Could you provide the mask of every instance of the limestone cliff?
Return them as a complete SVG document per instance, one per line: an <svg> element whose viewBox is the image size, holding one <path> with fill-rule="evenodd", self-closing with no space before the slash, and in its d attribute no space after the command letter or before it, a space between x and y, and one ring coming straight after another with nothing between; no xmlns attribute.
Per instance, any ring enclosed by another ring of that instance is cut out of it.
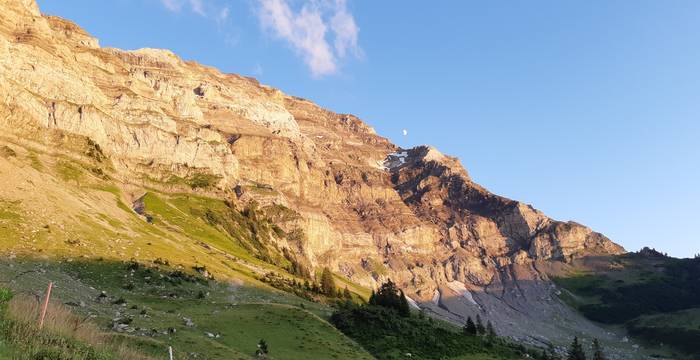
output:
<svg viewBox="0 0 700 360"><path fill-rule="evenodd" d="M8 0L0 2L0 126L2 138L71 155L71 148L65 145L65 137L79 136L96 145L108 164L104 169L128 188L156 188L165 191L194 191L235 201L283 204L301 214L298 224L307 237L295 250L315 266L328 266L356 282L372 287L391 276L417 302L454 321L478 312L516 312L527 318L528 307L559 314L567 310L551 310L559 304L551 296L551 283L537 268L538 262L563 261L586 255L622 253L623 249L602 235L576 223L555 221L528 205L495 195L474 183L458 161L426 146L404 151L378 135L373 129L352 115L337 114L249 79L183 60L167 50L144 49L129 51L99 47L98 41L70 21L41 14L34 0ZM506 333L525 334L528 330L499 317L497 326Z"/></svg>

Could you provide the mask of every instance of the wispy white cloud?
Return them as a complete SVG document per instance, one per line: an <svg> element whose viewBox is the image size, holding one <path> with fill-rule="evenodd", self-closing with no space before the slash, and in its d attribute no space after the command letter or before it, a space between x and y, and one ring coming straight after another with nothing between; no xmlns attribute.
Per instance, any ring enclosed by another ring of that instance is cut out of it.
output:
<svg viewBox="0 0 700 360"><path fill-rule="evenodd" d="M204 10L204 7L203 0L189 0L189 3L191 7L192 11L202 16L206 16L206 14Z"/></svg>
<svg viewBox="0 0 700 360"><path fill-rule="evenodd" d="M202 16L207 16L204 4L204 0L160 0L163 5L167 9L174 12L180 12L186 5L195 13Z"/></svg>
<svg viewBox="0 0 700 360"><path fill-rule="evenodd" d="M230 9L228 6L224 6L226 7L221 8L218 13L217 12L216 19L217 23L221 24L225 22L228 20L230 13Z"/></svg>
<svg viewBox="0 0 700 360"><path fill-rule="evenodd" d="M300 55L310 70L313 76L317 77L337 73L339 59L344 58L349 53L355 56L361 56L361 50L358 44L358 37L359 29L349 11L345 0L308 0L302 4L300 9L295 11L290 5L289 0L258 0L260 5L259 16L261 23L264 28L272 31L278 37L288 42ZM330 45L329 38L333 39L333 46Z"/></svg>
<svg viewBox="0 0 700 360"><path fill-rule="evenodd" d="M161 0L161 2L168 10L172 11L177 12L181 10L183 5L181 0Z"/></svg>
<svg viewBox="0 0 700 360"><path fill-rule="evenodd" d="M257 15L262 27L290 45L303 60L314 77L319 77L337 73L342 60L349 56L360 58L364 55L358 43L359 28L352 13L348 9L347 0L255 0ZM221 1L205 0L159 0L166 9L175 12L186 10L215 21L221 29L230 19L230 7ZM227 44L236 45L237 37L227 36Z"/></svg>
<svg viewBox="0 0 700 360"><path fill-rule="evenodd" d="M335 34L335 41L334 45L336 51L340 57L344 57L349 50L355 56L360 57L362 53L360 48L358 45L358 39L359 29L355 22L354 17L348 12L345 0L336 0L335 12L330 22L332 30Z"/></svg>

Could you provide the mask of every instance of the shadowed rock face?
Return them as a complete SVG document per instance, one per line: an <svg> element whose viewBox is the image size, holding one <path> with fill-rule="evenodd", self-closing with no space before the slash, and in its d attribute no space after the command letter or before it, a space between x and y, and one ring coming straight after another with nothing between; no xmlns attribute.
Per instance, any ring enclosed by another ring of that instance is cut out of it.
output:
<svg viewBox="0 0 700 360"><path fill-rule="evenodd" d="M214 180L213 186L200 192L241 202L277 203L290 207L301 215L297 225L305 230L306 240L297 251L315 266L327 266L355 281L371 287L391 277L415 300L446 318L461 322L466 315L517 312L533 321L548 321L546 316L528 314L528 309L554 314L562 305L551 296L551 282L536 269L537 261L567 261L580 256L622 253L623 249L602 235L576 223L554 221L528 205L492 194L473 182L458 161L426 146L402 151L354 116L332 113L308 101L288 95L250 79L182 60L167 50L143 49L134 51L100 48L97 41L76 25L56 17L42 16L33 0L8 0L0 2L0 128L3 138L62 154L70 152L60 142L67 136L80 136L96 143L111 163L114 178L131 187L154 187L166 191L193 191L173 184L167 179L205 175ZM515 335L529 330L507 324L511 320L493 315L497 327Z"/></svg>

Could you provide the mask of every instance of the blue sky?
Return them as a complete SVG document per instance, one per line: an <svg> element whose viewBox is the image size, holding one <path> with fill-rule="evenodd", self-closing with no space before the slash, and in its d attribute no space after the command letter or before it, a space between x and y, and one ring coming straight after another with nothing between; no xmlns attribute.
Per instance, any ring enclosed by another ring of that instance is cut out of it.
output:
<svg viewBox="0 0 700 360"><path fill-rule="evenodd" d="M443 1L427 2L348 0L38 0L43 12L72 19L101 40L101 45L129 49L145 47L169 48L181 56L230 72L251 75L290 94L307 98L337 112L356 114L402 147L431 143L447 154L458 156L475 180L496 193L530 203L554 218L584 223L633 251L647 244L679 257L700 253L700 186L700 2L692 0L656 1L633 0L583 1Z"/></svg>

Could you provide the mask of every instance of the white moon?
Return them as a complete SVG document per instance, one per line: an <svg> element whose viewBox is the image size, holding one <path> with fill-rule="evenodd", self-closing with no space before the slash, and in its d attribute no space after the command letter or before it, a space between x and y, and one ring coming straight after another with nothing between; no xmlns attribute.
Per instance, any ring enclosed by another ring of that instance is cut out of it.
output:
<svg viewBox="0 0 700 360"><path fill-rule="evenodd" d="M403 132L403 136L407 136L408 135L408 131L407 129L403 129L402 134Z"/></svg>

